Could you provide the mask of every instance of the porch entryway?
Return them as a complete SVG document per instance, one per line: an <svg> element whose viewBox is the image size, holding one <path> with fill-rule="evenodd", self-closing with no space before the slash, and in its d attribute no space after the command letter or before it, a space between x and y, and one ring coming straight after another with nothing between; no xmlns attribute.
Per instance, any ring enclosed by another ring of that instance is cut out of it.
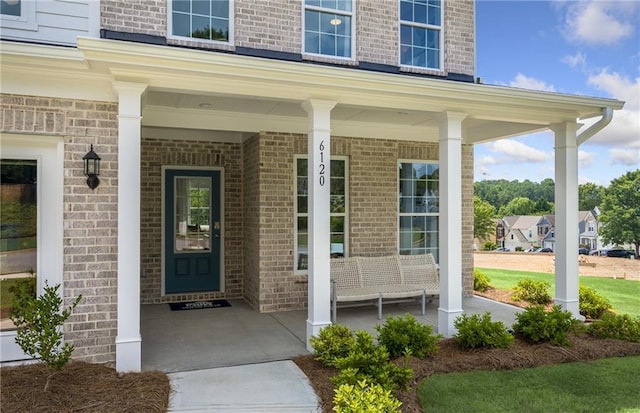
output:
<svg viewBox="0 0 640 413"><path fill-rule="evenodd" d="M243 299L229 300L231 306L211 309L180 311L171 311L168 304L142 305L141 311L142 353L142 369L175 372L254 364L289 359L306 353L306 324L307 310L266 313L257 313ZM346 325L354 330L364 330L376 335L375 326L385 321L377 319L377 310L374 306L344 308L338 309L338 323ZM519 308L478 297L463 298L463 308L466 313L483 313L489 310L493 320L499 320L510 326L515 320L515 314ZM409 313L421 322L432 325L436 331L438 319L438 299L427 305L425 316L421 316L421 302L409 302L385 305L383 317L397 316Z"/></svg>

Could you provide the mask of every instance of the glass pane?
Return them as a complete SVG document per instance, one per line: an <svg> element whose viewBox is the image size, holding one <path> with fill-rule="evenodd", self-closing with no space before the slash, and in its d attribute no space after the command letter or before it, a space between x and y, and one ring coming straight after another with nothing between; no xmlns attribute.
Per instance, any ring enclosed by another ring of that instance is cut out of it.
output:
<svg viewBox="0 0 640 413"><path fill-rule="evenodd" d="M341 160L331 160L331 176L334 177L345 177L345 161Z"/></svg>
<svg viewBox="0 0 640 413"><path fill-rule="evenodd" d="M430 6L428 9L428 24L433 25L437 25L438 27L441 23L440 17L441 15L440 8L438 7L434 7Z"/></svg>
<svg viewBox="0 0 640 413"><path fill-rule="evenodd" d="M427 23L427 9L426 5L422 4L415 4L414 7L414 21L418 23Z"/></svg>
<svg viewBox="0 0 640 413"><path fill-rule="evenodd" d="M437 68L436 69L440 67L439 57L439 53L437 50L433 50L429 49L428 52L428 63L427 67L433 68Z"/></svg>
<svg viewBox="0 0 640 413"><path fill-rule="evenodd" d="M297 221L298 227L297 239L298 243L297 248L297 261L296 268L299 270L304 270L308 269L308 221L307 217L298 217Z"/></svg>
<svg viewBox="0 0 640 413"><path fill-rule="evenodd" d="M308 181L306 176L302 176L304 177L298 177L297 180L297 194L300 195L308 195Z"/></svg>
<svg viewBox="0 0 640 413"><path fill-rule="evenodd" d="M36 292L37 256L37 162L33 160L19 160L3 159L0 163L0 188L2 195L0 199L0 253L2 253L2 263L0 267L2 300L0 302L0 330L16 329L8 317L12 307L13 290L22 286L35 296Z"/></svg>
<svg viewBox="0 0 640 413"><path fill-rule="evenodd" d="M413 48L413 65L415 66L422 67L426 67L426 49L422 48Z"/></svg>
<svg viewBox="0 0 640 413"><path fill-rule="evenodd" d="M228 25L228 21L225 19L214 18L210 21L212 22L211 40L228 41L228 34L229 30Z"/></svg>
<svg viewBox="0 0 640 413"><path fill-rule="evenodd" d="M349 11L349 13L352 9L352 0L337 0L337 4L336 7L338 10Z"/></svg>
<svg viewBox="0 0 640 413"><path fill-rule="evenodd" d="M330 55L335 56L335 36L331 35L323 34L320 39L321 40L320 45L320 54Z"/></svg>
<svg viewBox="0 0 640 413"><path fill-rule="evenodd" d="M22 0L7 1L3 0L0 3L0 14L14 16L21 16L21 4Z"/></svg>
<svg viewBox="0 0 640 413"><path fill-rule="evenodd" d="M207 39L207 40L211 39L211 35L210 17L192 16L191 22L192 24L191 37L196 38Z"/></svg>
<svg viewBox="0 0 640 413"><path fill-rule="evenodd" d="M407 1L401 1L400 6L400 19L406 21L413 21L413 5L411 2Z"/></svg>
<svg viewBox="0 0 640 413"><path fill-rule="evenodd" d="M297 202L298 213L307 213L308 211L308 197L306 196L298 196L297 201Z"/></svg>
<svg viewBox="0 0 640 413"><path fill-rule="evenodd" d="M344 217L340 216L332 216L330 219L330 241L331 243L330 248L330 252L332 257L340 257L344 256Z"/></svg>
<svg viewBox="0 0 640 413"><path fill-rule="evenodd" d="M176 177L174 185L174 205L175 239L174 248L176 252L187 251L210 250L210 221L211 213L210 209L211 189L211 178L201 177Z"/></svg>
<svg viewBox="0 0 640 413"><path fill-rule="evenodd" d="M318 32L320 27L320 16L318 12L314 11L306 10L305 13L305 30L309 31Z"/></svg>
<svg viewBox="0 0 640 413"><path fill-rule="evenodd" d="M413 43L411 43L415 46L419 46L424 47L426 46L426 30L421 28L418 28L414 27L413 30L413 39L412 37Z"/></svg>
<svg viewBox="0 0 640 413"><path fill-rule="evenodd" d="M190 1L188 0L173 0L172 6L173 12L178 11L188 13L190 13Z"/></svg>
<svg viewBox="0 0 640 413"><path fill-rule="evenodd" d="M341 195L331 195L330 200L331 205L330 206L330 212L333 213L344 213L345 211L345 196Z"/></svg>
<svg viewBox="0 0 640 413"><path fill-rule="evenodd" d="M350 36L351 34L351 18L348 16L343 16L335 15L334 19L338 19L342 22L339 24L334 25L336 34L346 36Z"/></svg>
<svg viewBox="0 0 640 413"><path fill-rule="evenodd" d="M439 31L433 30L430 30L426 31L426 41L424 45L432 49L439 49Z"/></svg>
<svg viewBox="0 0 640 413"><path fill-rule="evenodd" d="M308 172L308 164L307 159L304 159L300 158L298 159L297 160L297 176L302 177L306 177Z"/></svg>
<svg viewBox="0 0 640 413"><path fill-rule="evenodd" d="M332 174L331 176L332 176L331 180L330 191L331 195L344 195L345 193L345 182L344 178L334 178Z"/></svg>
<svg viewBox="0 0 640 413"><path fill-rule="evenodd" d="M411 45L412 43L412 29L410 26L402 25L401 28L401 34L400 36L401 40L401 44L406 45Z"/></svg>
<svg viewBox="0 0 640 413"><path fill-rule="evenodd" d="M173 35L178 36L189 37L191 36L190 23L190 16L186 14L174 13L173 14L173 28L172 26Z"/></svg>
<svg viewBox="0 0 640 413"><path fill-rule="evenodd" d="M229 15L229 0L212 0L212 11L211 13L213 17L223 18L228 19Z"/></svg>
<svg viewBox="0 0 640 413"><path fill-rule="evenodd" d="M320 7L320 0L305 0L305 4L311 6Z"/></svg>
<svg viewBox="0 0 640 413"><path fill-rule="evenodd" d="M210 0L192 0L192 13L197 14L205 15L205 16L209 17L211 12L210 7Z"/></svg>
<svg viewBox="0 0 640 413"><path fill-rule="evenodd" d="M336 32L336 27L332 22L337 18L335 14L321 13L320 16L320 33L333 34ZM342 20L339 21L342 22Z"/></svg>

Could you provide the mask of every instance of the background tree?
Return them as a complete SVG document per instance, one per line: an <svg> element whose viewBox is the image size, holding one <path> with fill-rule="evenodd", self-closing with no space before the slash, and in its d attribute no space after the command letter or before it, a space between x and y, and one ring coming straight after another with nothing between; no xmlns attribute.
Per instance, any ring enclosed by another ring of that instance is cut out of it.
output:
<svg viewBox="0 0 640 413"><path fill-rule="evenodd" d="M531 199L524 197L517 197L512 199L509 203L501 208L500 207L499 216L522 215L532 215L535 209L535 203Z"/></svg>
<svg viewBox="0 0 640 413"><path fill-rule="evenodd" d="M539 198L534 204L533 215L540 215L551 214L554 212L555 206L554 204L547 201L543 198Z"/></svg>
<svg viewBox="0 0 640 413"><path fill-rule="evenodd" d="M496 214L496 209L489 203L483 200L479 196L474 196L474 238L485 239L495 232L495 223L492 219Z"/></svg>
<svg viewBox="0 0 640 413"><path fill-rule="evenodd" d="M552 179L548 178L539 183L526 180L522 182L517 180L509 181L503 179L499 180L493 180L479 181L474 183L474 193L479 196L482 200L486 201L495 207L498 211L514 199L520 197L527 198L536 202L546 201L548 208L545 212L553 212L554 192L555 185ZM540 212L542 204L540 204Z"/></svg>
<svg viewBox="0 0 640 413"><path fill-rule="evenodd" d="M579 197L579 211L589 211L593 210L596 206L600 206L602 198L602 194L605 188L603 186L597 185L593 183L587 183L579 185L578 189Z"/></svg>
<svg viewBox="0 0 640 413"><path fill-rule="evenodd" d="M602 197L600 221L602 225L599 232L606 244L610 242L619 245L629 243L635 246L636 257L639 257L640 237L640 169L628 172L624 175L611 181L611 183L608 188L604 189Z"/></svg>

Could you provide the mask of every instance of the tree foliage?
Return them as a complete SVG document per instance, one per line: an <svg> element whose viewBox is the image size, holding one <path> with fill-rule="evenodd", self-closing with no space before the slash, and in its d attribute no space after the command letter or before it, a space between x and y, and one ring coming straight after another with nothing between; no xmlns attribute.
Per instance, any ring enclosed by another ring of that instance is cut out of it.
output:
<svg viewBox="0 0 640 413"><path fill-rule="evenodd" d="M579 185L578 189L579 195L579 211L591 211L596 207L600 207L603 192L605 188L602 186L594 184L589 182L584 184Z"/></svg>
<svg viewBox="0 0 640 413"><path fill-rule="evenodd" d="M496 217L496 209L491 204L477 196L474 196L474 238L487 239L495 230L495 224L492 218Z"/></svg>
<svg viewBox="0 0 640 413"><path fill-rule="evenodd" d="M514 199L519 197L531 199L536 205L535 212L543 214L553 211L555 185L552 179L548 178L539 183L526 180L522 182L517 180L509 181L505 179L480 181L474 183L474 191L476 195L493 206L498 211ZM540 209L542 205L548 205L546 212ZM544 200L546 204L542 204Z"/></svg>
<svg viewBox="0 0 640 413"><path fill-rule="evenodd" d="M524 197L517 197L512 199L508 204L500 208L499 213L500 216L525 215L533 215L535 208L535 202L528 198Z"/></svg>
<svg viewBox="0 0 640 413"><path fill-rule="evenodd" d="M600 221L602 224L599 233L603 238L606 243L610 242L619 245L628 243L635 244L636 256L638 256L640 244L640 169L628 172L624 175L611 181L611 184L603 191L601 209Z"/></svg>

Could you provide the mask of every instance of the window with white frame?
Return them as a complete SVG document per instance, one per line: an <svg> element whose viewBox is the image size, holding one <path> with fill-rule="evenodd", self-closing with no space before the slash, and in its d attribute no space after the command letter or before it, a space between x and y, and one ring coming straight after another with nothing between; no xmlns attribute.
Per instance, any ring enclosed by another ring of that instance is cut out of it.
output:
<svg viewBox="0 0 640 413"><path fill-rule="evenodd" d="M346 256L348 248L347 230L348 226L348 178L347 174L348 168L348 160L344 157L332 157L330 171L330 249L331 257L341 257ZM306 157L295 157L295 180L296 184L295 209L295 259L294 268L301 271L308 270L308 245L309 238L308 215L308 161Z"/></svg>
<svg viewBox="0 0 640 413"><path fill-rule="evenodd" d="M352 58L353 20L353 0L305 0L304 17L304 53L346 58Z"/></svg>
<svg viewBox="0 0 640 413"><path fill-rule="evenodd" d="M170 32L172 36L190 38L199 40L229 42L231 29L230 26L232 21L231 14L231 0L171 0L169 10Z"/></svg>
<svg viewBox="0 0 640 413"><path fill-rule="evenodd" d="M21 12L22 2L21 0L0 0L0 14L10 16L17 16L17 17L21 16Z"/></svg>
<svg viewBox="0 0 640 413"><path fill-rule="evenodd" d="M399 162L398 168L399 190L399 254L410 255L432 253L438 262L438 240L439 200L439 164L431 162Z"/></svg>
<svg viewBox="0 0 640 413"><path fill-rule="evenodd" d="M400 0L400 65L439 70L442 70L441 53L442 31L442 0Z"/></svg>

